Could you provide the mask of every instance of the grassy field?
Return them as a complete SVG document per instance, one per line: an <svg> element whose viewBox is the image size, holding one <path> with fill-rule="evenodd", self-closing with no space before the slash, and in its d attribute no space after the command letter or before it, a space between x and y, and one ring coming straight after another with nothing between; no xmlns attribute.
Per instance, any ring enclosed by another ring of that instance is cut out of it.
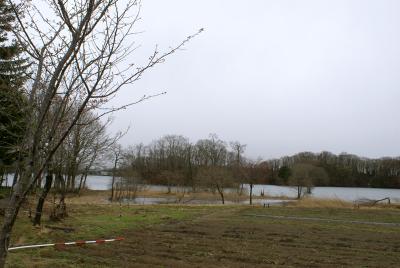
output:
<svg viewBox="0 0 400 268"><path fill-rule="evenodd" d="M96 239L121 236L126 237L124 241L100 245L72 246L65 248L49 248L14 251L9 253L8 267L399 267L400 259L400 225L389 226L368 224L370 222L388 222L400 224L400 209L377 209L278 207L265 208L240 205L236 206L192 206L178 205L132 206L80 204L71 204L69 208L69 218L57 223L45 221L43 225L69 227L75 230L70 232L50 229L45 227L39 228L32 227L25 212L22 213L12 238L12 245L23 244ZM340 222L318 221L289 218L273 218L268 216L278 216L343 220ZM363 224L352 223L349 221L363 221L367 222Z"/></svg>

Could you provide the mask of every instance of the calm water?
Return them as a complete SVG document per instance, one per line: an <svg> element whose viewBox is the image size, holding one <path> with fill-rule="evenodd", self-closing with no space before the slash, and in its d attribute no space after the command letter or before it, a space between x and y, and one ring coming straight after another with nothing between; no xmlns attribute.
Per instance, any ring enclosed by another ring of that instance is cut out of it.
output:
<svg viewBox="0 0 400 268"><path fill-rule="evenodd" d="M171 197L172 198L158 197L135 197L137 198L127 200L123 200L123 203L136 204L144 205L165 204L172 204L176 203L187 204L202 204L200 205L209 204L221 204L221 202L218 198L214 200L203 200L195 199L183 200L179 201L175 198ZM265 199L254 199L252 204L267 204L272 206L277 205L288 202L288 200ZM236 202L226 200L224 204L249 204L249 200L240 201Z"/></svg>
<svg viewBox="0 0 400 268"><path fill-rule="evenodd" d="M322 198L326 198L339 199L347 201L354 201L358 199L363 199L363 198L376 200L381 199L388 197L394 202L400 202L400 189L393 189L371 188L345 187L315 187L312 192L312 197ZM277 196L297 197L297 190L294 188L285 186L263 185L254 185L253 191L255 195L259 195L263 189L266 195Z"/></svg>
<svg viewBox="0 0 400 268"><path fill-rule="evenodd" d="M365 188L347 187L314 187L312 195L313 197L324 198L333 198L348 201L353 201L364 198L377 200L389 197L391 201L400 203L400 189ZM297 192L295 188L285 186L263 185L255 185L253 189L254 195L259 196L263 190L266 195L273 196L279 196L296 197ZM87 181L87 188L94 190L106 190L110 189L111 180L111 176L88 176ZM163 191L167 192L168 188L166 186L154 185L146 185L145 188L154 191ZM182 188L175 187L171 187L172 192L178 192L182 190ZM12 175L8 175L8 184L10 185L12 181ZM248 184L243 186L248 189Z"/></svg>
<svg viewBox="0 0 400 268"><path fill-rule="evenodd" d="M394 202L400 202L400 189L365 188L347 187L315 187L311 196L321 198L333 198L348 201L353 201L364 198L371 199L382 199L388 197ZM296 188L285 186L263 185L255 185L253 189L254 195L259 196L262 191L263 190L266 195L273 196L279 196L296 197L297 193ZM110 189L111 177L107 176L88 176L87 181L87 185L90 189L97 190L105 190ZM147 185L146 188L155 191L166 191L169 189L165 186L157 185ZM176 187L170 187L173 192L180 191L183 189ZM243 186L248 189L248 184Z"/></svg>

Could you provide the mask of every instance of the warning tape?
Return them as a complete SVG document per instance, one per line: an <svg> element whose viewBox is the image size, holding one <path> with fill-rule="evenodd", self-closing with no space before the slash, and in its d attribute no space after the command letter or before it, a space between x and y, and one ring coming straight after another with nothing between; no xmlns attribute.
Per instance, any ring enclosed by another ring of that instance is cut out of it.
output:
<svg viewBox="0 0 400 268"><path fill-rule="evenodd" d="M71 245L75 245L80 246L86 244L101 244L109 242L120 241L124 240L124 238L122 237L116 237L118 238L109 239L89 240L85 241L83 240L71 242L57 243L40 244L34 245L28 245L12 247L8 248L8 251L16 250L21 249L34 248L49 247L56 246L54 247L59 247Z"/></svg>

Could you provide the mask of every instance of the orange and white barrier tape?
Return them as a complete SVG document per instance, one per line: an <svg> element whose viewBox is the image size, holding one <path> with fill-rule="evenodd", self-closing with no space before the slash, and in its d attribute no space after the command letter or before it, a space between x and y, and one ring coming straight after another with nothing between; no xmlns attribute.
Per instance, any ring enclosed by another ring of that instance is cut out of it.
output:
<svg viewBox="0 0 400 268"><path fill-rule="evenodd" d="M54 246L57 247L63 246L74 245L80 246L86 244L102 244L108 242L121 241L125 239L122 237L117 237L119 238L107 239L91 240L85 241L83 240L71 242L57 243L40 244L32 245L28 245L12 247L8 248L8 251L16 250L21 249L33 248L50 247Z"/></svg>

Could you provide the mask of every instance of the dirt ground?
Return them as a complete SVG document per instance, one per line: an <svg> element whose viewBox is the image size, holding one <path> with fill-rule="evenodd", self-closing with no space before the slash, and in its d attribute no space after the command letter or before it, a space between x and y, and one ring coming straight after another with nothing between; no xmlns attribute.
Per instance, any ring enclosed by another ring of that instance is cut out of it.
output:
<svg viewBox="0 0 400 268"><path fill-rule="evenodd" d="M267 208L243 206L232 207L211 206L200 209L190 217L183 220L170 219L162 223L124 231L125 240L114 244L90 245L81 248L73 247L65 249L46 249L30 252L44 260L31 266L42 267L62 267L66 266L77 267L399 267L400 259L400 226L381 226L343 222L327 222L256 217L250 215L292 215L312 217L325 217L338 219L369 220L400 223L400 212L396 210L350 210L344 209L328 210L289 208ZM47 262L45 258L59 260L56 262Z"/></svg>

